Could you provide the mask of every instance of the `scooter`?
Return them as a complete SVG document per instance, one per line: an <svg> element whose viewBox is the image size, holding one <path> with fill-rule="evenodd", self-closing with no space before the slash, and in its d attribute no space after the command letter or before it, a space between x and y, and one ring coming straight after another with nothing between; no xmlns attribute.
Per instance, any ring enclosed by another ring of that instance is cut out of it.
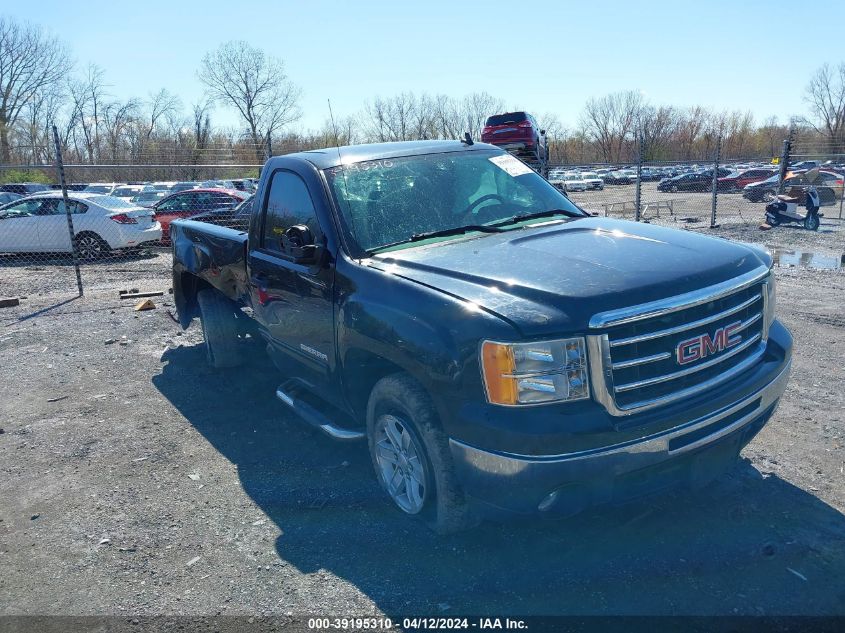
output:
<svg viewBox="0 0 845 633"><path fill-rule="evenodd" d="M803 224L805 229L814 231L818 229L820 222L819 218L820 198L815 187L809 187L806 192L806 198L804 204L807 213L802 214L799 209L800 195L793 195L794 191L787 195L777 195L765 208L767 223L773 227L783 223L794 223Z"/></svg>

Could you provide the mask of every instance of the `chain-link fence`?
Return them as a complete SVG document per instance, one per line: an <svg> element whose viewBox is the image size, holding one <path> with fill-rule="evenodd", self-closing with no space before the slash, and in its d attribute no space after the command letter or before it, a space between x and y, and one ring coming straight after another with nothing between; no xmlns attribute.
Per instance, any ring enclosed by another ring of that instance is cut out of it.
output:
<svg viewBox="0 0 845 633"><path fill-rule="evenodd" d="M843 220L843 191L845 183L845 155L831 153L823 148L791 143L789 147L785 144L783 154L771 161L721 156L718 145L711 161L690 162L642 160L633 164L549 165L549 180L564 191L581 206L591 212L604 216L698 228L737 224L758 225L765 221L765 205L781 191L791 190L800 196L812 185L818 191L824 216L831 220Z"/></svg>
<svg viewBox="0 0 845 633"><path fill-rule="evenodd" d="M251 199L261 168L260 161L244 162L241 154L192 155L192 162L165 162L160 155L153 161L63 165L57 142L55 165L0 166L0 295L23 295L39 293L82 294L87 287L131 292L169 285L170 258L169 227L173 220L186 217L246 230L251 209ZM696 229L735 225L760 225L764 220L766 202L783 190L801 196L811 184L818 190L825 221L840 221L843 216L843 181L845 177L845 155L829 153L829 147L785 140L782 155L771 161L722 157L717 143L711 161L690 162L641 160L631 164L543 165L548 179L580 206L596 215ZM252 148L248 155L272 154L269 146ZM11 182L10 175L19 181L23 169L33 182Z"/></svg>

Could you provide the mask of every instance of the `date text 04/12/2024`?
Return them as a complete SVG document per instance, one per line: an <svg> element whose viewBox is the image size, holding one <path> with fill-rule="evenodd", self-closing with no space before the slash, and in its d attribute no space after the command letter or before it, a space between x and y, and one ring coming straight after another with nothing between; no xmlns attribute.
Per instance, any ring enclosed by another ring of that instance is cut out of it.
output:
<svg viewBox="0 0 845 633"><path fill-rule="evenodd" d="M477 618L411 617L395 621L389 618L309 618L308 623L308 628L314 630L360 630L364 629L379 630L388 630L399 626L401 621L401 628L406 631L425 630L458 630L462 629L493 630L525 630L529 627L524 620L507 618Z"/></svg>

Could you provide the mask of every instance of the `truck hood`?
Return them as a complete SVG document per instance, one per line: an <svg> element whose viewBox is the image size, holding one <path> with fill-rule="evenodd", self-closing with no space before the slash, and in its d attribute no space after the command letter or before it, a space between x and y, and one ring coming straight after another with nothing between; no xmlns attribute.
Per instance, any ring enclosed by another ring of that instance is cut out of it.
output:
<svg viewBox="0 0 845 633"><path fill-rule="evenodd" d="M674 230L646 224L600 218L583 218L530 227L502 233L461 238L379 254L367 261L369 266L438 290L467 302L469 308L488 311L509 322L525 337L586 331L590 317L596 313L669 297L723 282L771 263L770 258L761 250L687 231Z"/></svg>

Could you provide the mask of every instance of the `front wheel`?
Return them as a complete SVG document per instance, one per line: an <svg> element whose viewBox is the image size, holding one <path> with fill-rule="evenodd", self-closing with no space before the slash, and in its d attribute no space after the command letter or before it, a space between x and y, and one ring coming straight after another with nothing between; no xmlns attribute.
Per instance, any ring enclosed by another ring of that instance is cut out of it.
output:
<svg viewBox="0 0 845 633"><path fill-rule="evenodd" d="M808 230L814 231L818 230L820 223L819 216L815 213L808 213L804 220L804 228Z"/></svg>
<svg viewBox="0 0 845 633"><path fill-rule="evenodd" d="M446 534L466 529L475 523L455 476L447 438L439 425L436 412L430 397L421 385L406 374L394 374L381 379L374 387L369 398L367 412L368 443L372 461L379 483L397 507L405 513L422 517L437 533Z"/></svg>

